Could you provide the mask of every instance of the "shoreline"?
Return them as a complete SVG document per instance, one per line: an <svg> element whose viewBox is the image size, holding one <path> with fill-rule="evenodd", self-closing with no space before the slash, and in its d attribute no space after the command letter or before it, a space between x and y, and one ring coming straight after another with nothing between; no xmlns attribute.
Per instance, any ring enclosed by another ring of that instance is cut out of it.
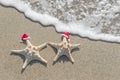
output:
<svg viewBox="0 0 120 80"><path fill-rule="evenodd" d="M72 36L71 34L71 43L80 43L81 45L80 50L72 53L73 58L75 59L75 63L73 64L65 57L61 57L55 65L52 65L55 54L54 50L50 47L49 46L42 51L41 56L46 59L48 63L47 67L38 62L34 62L30 63L22 74L21 75L22 64L23 66L24 57L22 57L15 55L11 55L11 50L14 49L24 49L25 47L26 46L20 43L20 38L23 33L27 33L31 38L31 43L35 45L39 45L45 42L60 42L60 40L61 34L57 33L53 27L44 27L38 23L33 22L25 17L24 15L15 10L16 9L0 6L0 18L1 16L0 23L0 41L1 39L0 48L1 52L0 61L1 59L0 69L1 75L0 73L1 80L7 80L5 79L14 80L19 80L23 79L32 80L40 80L38 79L47 80L96 80L119 80L120 78L119 73L120 75L120 52L120 48L119 44L113 43L109 43L101 41L92 41L85 38L81 38L77 36Z"/></svg>

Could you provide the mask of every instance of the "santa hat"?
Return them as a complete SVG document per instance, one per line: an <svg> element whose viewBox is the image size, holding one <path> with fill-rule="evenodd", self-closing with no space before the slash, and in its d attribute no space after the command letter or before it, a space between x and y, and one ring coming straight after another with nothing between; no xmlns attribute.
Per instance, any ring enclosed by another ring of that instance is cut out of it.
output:
<svg viewBox="0 0 120 80"><path fill-rule="evenodd" d="M64 32L64 34L62 34L62 37L67 37L65 38L70 39L70 35L69 32Z"/></svg>
<svg viewBox="0 0 120 80"><path fill-rule="evenodd" d="M22 42L23 40L27 40L31 38L26 34L23 34L21 38Z"/></svg>

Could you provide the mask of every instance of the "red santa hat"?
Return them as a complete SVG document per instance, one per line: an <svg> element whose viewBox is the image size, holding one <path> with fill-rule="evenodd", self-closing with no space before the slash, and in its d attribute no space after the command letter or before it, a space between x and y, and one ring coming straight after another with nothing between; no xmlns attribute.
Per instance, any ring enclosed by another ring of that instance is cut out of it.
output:
<svg viewBox="0 0 120 80"><path fill-rule="evenodd" d="M26 34L23 34L21 38L22 42L23 40L27 40L31 38Z"/></svg>
<svg viewBox="0 0 120 80"><path fill-rule="evenodd" d="M65 38L70 39L70 33L68 32L64 32L64 34L62 34L62 37L67 37Z"/></svg>

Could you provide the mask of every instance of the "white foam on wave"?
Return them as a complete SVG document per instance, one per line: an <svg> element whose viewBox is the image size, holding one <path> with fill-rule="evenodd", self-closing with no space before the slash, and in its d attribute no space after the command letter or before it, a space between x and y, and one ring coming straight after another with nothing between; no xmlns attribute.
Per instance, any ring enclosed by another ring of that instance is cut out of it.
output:
<svg viewBox="0 0 120 80"><path fill-rule="evenodd" d="M100 33L100 27L98 28L91 28L91 26L95 20L96 20L96 22L102 18L98 16L100 16L103 14L97 14L100 12L97 12L93 13L97 15L93 15L89 16L81 21L77 22L74 22L64 23L58 19L47 14L41 14L31 9L29 5L20 0L0 0L0 2L2 5L15 7L17 9L25 14L25 16L33 20L34 21L40 22L41 24L46 25L54 25L56 29L58 32L62 32L69 31L70 33L79 35L83 37L86 37L97 40L102 40L114 42L120 42L120 36L116 36L111 34ZM112 15L112 12L118 12L120 11L120 7L112 6L116 8L111 8L112 11L110 12L107 13L109 13L109 17L107 18L113 19L115 16ZM98 5L96 6L103 6L105 3L106 0L102 0L102 2ZM48 7L46 2L42 1L45 5L43 6ZM100 11L102 13L107 12L105 11L103 10L102 12L101 9L96 11ZM68 0L69 4L70 3L74 0ZM109 8L109 4L107 5L105 5L105 6ZM118 0L117 1L117 3L120 3L120 1ZM110 22L109 19L107 25ZM98 26L102 26L101 24ZM99 9L98 7L97 9ZM93 19L94 21L92 21ZM103 21L104 23L104 20ZM118 24L119 26L119 23Z"/></svg>

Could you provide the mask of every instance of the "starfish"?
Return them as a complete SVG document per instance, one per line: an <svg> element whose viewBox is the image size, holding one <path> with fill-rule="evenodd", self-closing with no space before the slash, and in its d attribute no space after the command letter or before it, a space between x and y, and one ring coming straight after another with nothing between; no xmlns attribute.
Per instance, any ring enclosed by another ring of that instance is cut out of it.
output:
<svg viewBox="0 0 120 80"><path fill-rule="evenodd" d="M22 69L25 69L28 64L33 60L37 60L42 62L46 64L47 64L47 61L41 57L39 53L41 49L42 49L48 44L46 43L45 43L39 46L35 46L31 44L29 40L25 40L26 44L27 45L25 49L21 50L13 50L10 52L15 53L25 56L23 57L25 57L25 61L22 67Z"/></svg>
<svg viewBox="0 0 120 80"><path fill-rule="evenodd" d="M66 37L63 37L63 39L61 43L57 43L49 42L48 44L52 46L57 49L58 53L57 51L57 54L54 59L54 62L57 61L58 58L63 55L67 56L69 59L69 61L70 59L73 64L74 62L74 60L71 54L71 51L74 49L79 47L81 45L79 44L73 44L69 43L69 42Z"/></svg>

